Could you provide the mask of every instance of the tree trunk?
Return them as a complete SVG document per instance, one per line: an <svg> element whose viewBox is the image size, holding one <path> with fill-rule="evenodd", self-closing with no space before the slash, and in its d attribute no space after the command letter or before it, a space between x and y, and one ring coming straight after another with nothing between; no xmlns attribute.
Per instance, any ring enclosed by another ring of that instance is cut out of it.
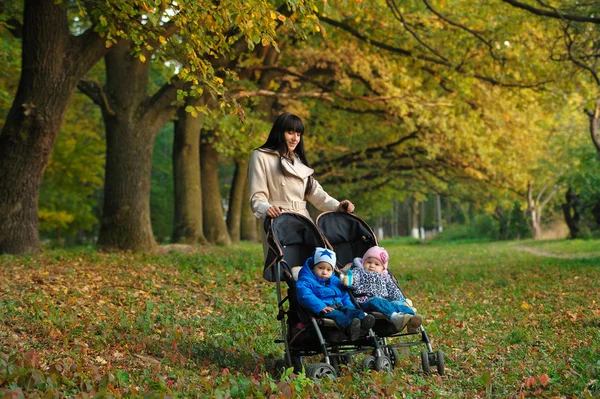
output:
<svg viewBox="0 0 600 399"><path fill-rule="evenodd" d="M11 253L16 254L37 252L41 249L38 231L38 200L40 184L67 108L78 81L107 51L98 35L90 30L78 37L69 36L67 9L52 0L27 0L24 7L22 49L22 67L18 89L0 135L0 253Z"/></svg>
<svg viewBox="0 0 600 399"><path fill-rule="evenodd" d="M173 151L173 166L175 202L175 216L172 242L183 242L191 244L203 244L207 242L203 232L202 202L200 160L200 136L202 125L202 115L195 117L185 111L185 107L181 107L177 112L178 118L175 124L175 135ZM200 105L203 100L188 100L185 105Z"/></svg>
<svg viewBox="0 0 600 399"><path fill-rule="evenodd" d="M593 209L592 208L592 213L594 217L594 219L598 229L600 229L600 200L598 200L595 205Z"/></svg>
<svg viewBox="0 0 600 399"><path fill-rule="evenodd" d="M418 239L420 237L419 230L419 204L416 199L413 198L411 202L411 236Z"/></svg>
<svg viewBox="0 0 600 399"><path fill-rule="evenodd" d="M569 229L570 233L570 238L573 239L578 238L580 217L579 208L579 195L575 194L570 186L565 195L566 203L562 204L563 213L565 218L565 221Z"/></svg>
<svg viewBox="0 0 600 399"><path fill-rule="evenodd" d="M131 42L123 41L105 56L107 77L106 92L106 105L103 109L107 144L104 200L98 244L101 248L140 251L150 251L156 244L152 230L150 214L150 194L152 157L155 138L158 132L175 113L176 107L171 106L176 91L166 92L159 92L163 97L156 95L150 100L147 95L149 63L143 63L131 55ZM101 103L101 99L95 98L96 103Z"/></svg>
<svg viewBox="0 0 600 399"><path fill-rule="evenodd" d="M555 184L551 192L547 194L545 198L543 196L550 184L550 183L541 189L535 200L533 197L533 183L529 181L528 186L527 201L528 199L528 210L530 213L532 221L532 231L533 239L541 239L542 230L541 229L541 216L545 206L553 197L557 193L560 186Z"/></svg>
<svg viewBox="0 0 600 399"><path fill-rule="evenodd" d="M594 110L587 110L585 111L588 116L590 125L590 134L592 142L597 152L598 157L600 160L600 136L598 133L598 121L600 114L600 100L596 100L596 105Z"/></svg>
<svg viewBox="0 0 600 399"><path fill-rule="evenodd" d="M529 210L532 226L532 239L537 240L541 238L541 227L539 223L540 220L535 202L533 198L533 186L532 182L528 182L528 187L527 197L528 203L528 212Z"/></svg>
<svg viewBox="0 0 600 399"><path fill-rule="evenodd" d="M436 203L437 223L437 228L438 232L443 232L442 216L441 197L438 193L436 196Z"/></svg>
<svg viewBox="0 0 600 399"><path fill-rule="evenodd" d="M257 226L259 219L255 217L252 211L250 206L249 195L249 181L246 175L242 202L241 219L241 226L240 230L241 240L257 242L259 241L258 230Z"/></svg>
<svg viewBox="0 0 600 399"><path fill-rule="evenodd" d="M222 200L219 189L218 166L218 154L214 147L209 142L201 142L200 147L201 177L201 181L203 208L203 228L204 234L209 242L219 245L230 245L231 241L224 218L222 204Z"/></svg>
<svg viewBox="0 0 600 399"><path fill-rule="evenodd" d="M230 191L228 214L227 215L227 226L229 234L233 243L236 243L240 241L241 233L241 223L243 200L244 197L248 171L248 161L237 161Z"/></svg>
<svg viewBox="0 0 600 399"><path fill-rule="evenodd" d="M501 206L497 206L492 216L498 221L499 225L499 238L503 240L507 240L509 236L510 219L509 215L506 214L504 210Z"/></svg>

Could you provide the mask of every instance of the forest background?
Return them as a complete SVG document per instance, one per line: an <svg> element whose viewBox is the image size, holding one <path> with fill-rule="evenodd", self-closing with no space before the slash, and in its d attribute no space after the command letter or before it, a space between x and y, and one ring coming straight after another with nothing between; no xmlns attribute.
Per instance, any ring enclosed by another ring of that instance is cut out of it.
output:
<svg viewBox="0 0 600 399"><path fill-rule="evenodd" d="M573 237L597 236L600 225L600 139L598 135L598 23L593 4L585 2L492 1L473 9L470 2L458 0L382 1L277 1L167 2L157 0L102 3L91 1L50 1L0 2L1 47L0 102L0 253L40 252L42 245L97 245L103 248L148 251L160 243L221 244L257 239L258 223L249 210L246 177L249 152L264 142L274 118L286 110L300 115L306 123L306 147L318 181L336 198L350 198L357 206L357 213L385 236L410 235L424 237L424 230L442 230L444 238L544 238L544 230Z"/></svg>

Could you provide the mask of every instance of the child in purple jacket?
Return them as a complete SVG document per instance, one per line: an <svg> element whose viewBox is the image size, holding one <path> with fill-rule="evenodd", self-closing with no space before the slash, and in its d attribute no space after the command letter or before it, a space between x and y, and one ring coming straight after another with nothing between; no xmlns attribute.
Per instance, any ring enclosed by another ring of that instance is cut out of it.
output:
<svg viewBox="0 0 600 399"><path fill-rule="evenodd" d="M352 265L352 281L344 280L345 284L349 286L362 309L368 312L375 311L382 313L392 322L399 332L406 327L409 333L415 333L421 325L423 320L422 316L417 314L408 300L387 271L389 256L384 248L377 246L373 246L366 251L362 258L355 258Z"/></svg>

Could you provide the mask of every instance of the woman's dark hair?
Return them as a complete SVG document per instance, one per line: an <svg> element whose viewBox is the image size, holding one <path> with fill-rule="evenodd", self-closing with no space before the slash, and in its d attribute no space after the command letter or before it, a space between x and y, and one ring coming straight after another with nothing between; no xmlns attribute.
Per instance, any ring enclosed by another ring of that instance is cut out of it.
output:
<svg viewBox="0 0 600 399"><path fill-rule="evenodd" d="M301 133L301 138L294 150L294 152L306 166L310 167L310 163L309 163L305 153L303 136L304 134L304 126L300 118L294 114L286 112L278 116L273 125L266 142L258 148L275 150L282 156L287 155L288 149L285 137L285 132L291 131ZM313 184L313 177L311 176L308 180L305 194L312 192Z"/></svg>

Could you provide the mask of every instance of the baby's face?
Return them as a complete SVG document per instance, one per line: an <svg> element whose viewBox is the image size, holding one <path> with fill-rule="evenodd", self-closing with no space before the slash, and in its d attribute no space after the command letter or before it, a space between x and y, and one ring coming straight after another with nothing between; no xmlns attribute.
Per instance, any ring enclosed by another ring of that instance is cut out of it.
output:
<svg viewBox="0 0 600 399"><path fill-rule="evenodd" d="M364 269L368 272L372 272L381 273L384 271L384 266L379 259L371 257L363 261L363 265Z"/></svg>
<svg viewBox="0 0 600 399"><path fill-rule="evenodd" d="M314 274L321 279L325 279L330 278L333 273L333 268L329 263L325 262L319 262L314 266L313 271Z"/></svg>

